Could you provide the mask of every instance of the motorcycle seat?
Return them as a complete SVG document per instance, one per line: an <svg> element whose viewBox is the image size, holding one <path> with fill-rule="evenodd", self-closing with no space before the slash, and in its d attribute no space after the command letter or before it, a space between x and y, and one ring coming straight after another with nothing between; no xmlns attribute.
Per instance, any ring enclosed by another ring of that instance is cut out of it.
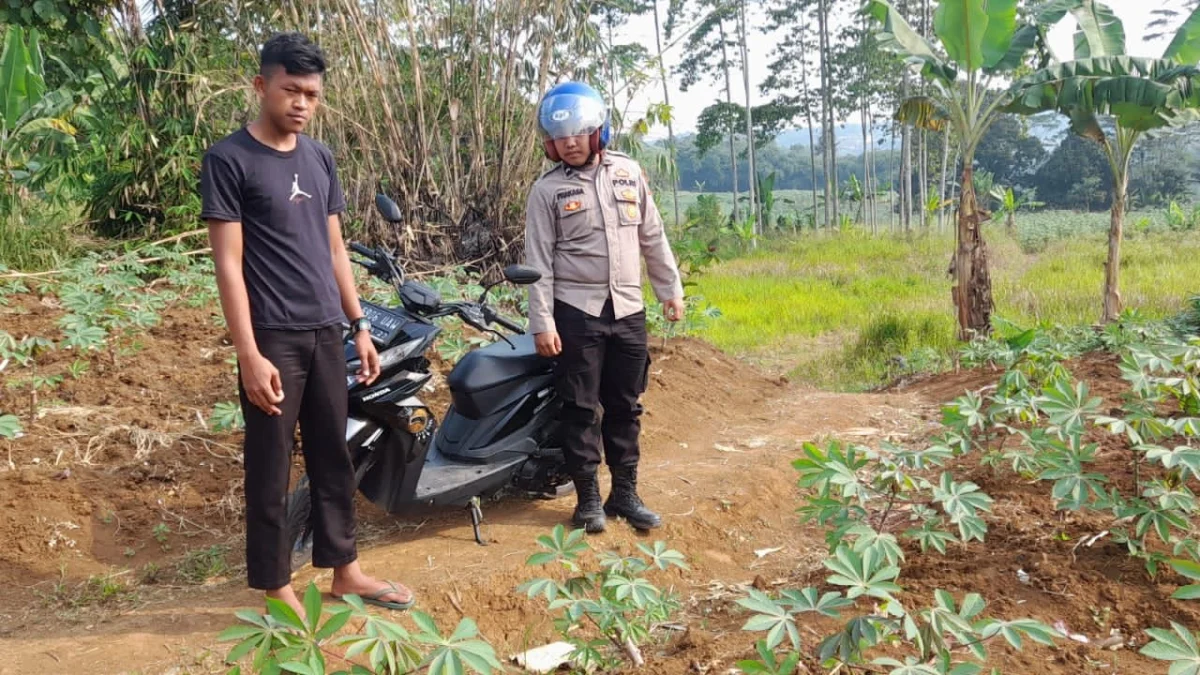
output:
<svg viewBox="0 0 1200 675"><path fill-rule="evenodd" d="M538 375L549 374L553 368L553 362L537 354L533 337L529 335L510 336L513 346L501 340L467 353L454 368L447 379L455 408L466 417L476 419L489 413L494 406L506 401L508 392L521 381Z"/></svg>

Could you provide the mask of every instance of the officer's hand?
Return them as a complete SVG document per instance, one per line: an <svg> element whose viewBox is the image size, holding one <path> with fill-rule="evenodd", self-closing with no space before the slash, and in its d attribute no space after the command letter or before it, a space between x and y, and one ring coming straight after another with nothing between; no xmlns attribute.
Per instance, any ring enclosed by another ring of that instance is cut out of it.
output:
<svg viewBox="0 0 1200 675"><path fill-rule="evenodd" d="M664 315L667 320L672 322L676 322L682 319L685 315L686 310L685 306L684 299L681 297L668 300L663 307Z"/></svg>
<svg viewBox="0 0 1200 675"><path fill-rule="evenodd" d="M558 333L555 329L549 331L534 335L537 352L541 356L549 358L558 356L562 350L562 344Z"/></svg>

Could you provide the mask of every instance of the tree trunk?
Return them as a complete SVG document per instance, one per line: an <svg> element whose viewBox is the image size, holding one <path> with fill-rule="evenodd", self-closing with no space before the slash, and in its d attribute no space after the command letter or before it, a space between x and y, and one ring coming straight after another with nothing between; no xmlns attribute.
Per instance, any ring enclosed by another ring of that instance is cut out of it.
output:
<svg viewBox="0 0 1200 675"><path fill-rule="evenodd" d="M977 336L989 334L991 329L991 315L994 307L989 270L988 254L982 231L982 224L987 218L987 214L979 209L973 184L973 162L968 157L963 162L962 185L957 213L956 248L952 269L955 281L952 292L960 329L959 340L968 341Z"/></svg>
<svg viewBox="0 0 1200 675"><path fill-rule="evenodd" d="M746 131L748 147L749 175L749 193L751 216L754 223L754 233L760 237L763 233L763 224L761 220L761 211L759 203L761 197L758 193L758 179L756 164L753 130L748 48L748 29L745 13L745 0L741 0L739 7L741 41L742 68L746 102ZM752 245L757 248L757 239Z"/></svg>
<svg viewBox="0 0 1200 675"><path fill-rule="evenodd" d="M1006 230L1009 235L1015 235L1016 228L1015 227L1015 211L1008 211L1006 215Z"/></svg>
<svg viewBox="0 0 1200 675"><path fill-rule="evenodd" d="M939 197L938 224L938 228L939 234L944 232L944 217L945 211L941 205L945 203L949 153L949 131L943 131L942 165L938 197Z"/></svg>
<svg viewBox="0 0 1200 675"><path fill-rule="evenodd" d="M1114 178L1114 195L1111 213L1108 254L1107 258L1102 321L1106 323L1116 321L1119 317L1122 310L1122 301L1119 289L1121 246L1123 235L1123 222L1127 198L1128 172L1126 171Z"/></svg>
<svg viewBox="0 0 1200 675"><path fill-rule="evenodd" d="M739 196L738 183L738 174L734 131L730 128L729 133L730 154L732 173L732 189L733 195L732 218L734 222L739 221L739 211L738 200ZM726 43L726 37L722 21L718 23L722 54L722 62L725 79L727 102L732 108L731 81L730 77Z"/></svg>
<svg viewBox="0 0 1200 675"><path fill-rule="evenodd" d="M678 192L679 183L678 176L677 151L673 129L673 109L667 123L669 149L672 171L672 191L674 211L674 224L677 228L680 223L680 214ZM670 110L669 85L668 79L663 58L660 23L658 13L658 0L654 0L653 8L655 23L655 33L660 75L662 82L665 106Z"/></svg>
<svg viewBox="0 0 1200 675"><path fill-rule="evenodd" d="M835 197L833 193L834 179L832 175L834 168L831 156L832 131L827 121L832 118L832 93L830 83L827 25L828 21L828 0L818 0L818 18L820 69L820 74L822 93L822 109L821 113L823 157L825 209L826 228L832 229L835 217Z"/></svg>

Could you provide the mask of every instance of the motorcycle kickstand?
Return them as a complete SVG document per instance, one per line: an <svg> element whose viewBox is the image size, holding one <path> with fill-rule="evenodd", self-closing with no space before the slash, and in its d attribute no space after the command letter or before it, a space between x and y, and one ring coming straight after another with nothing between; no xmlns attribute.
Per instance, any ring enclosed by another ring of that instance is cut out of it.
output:
<svg viewBox="0 0 1200 675"><path fill-rule="evenodd" d="M477 544L481 546L486 546L489 544L483 539L480 526L483 519L481 507L481 500L477 496L471 498L467 508L468 508L472 524L474 537Z"/></svg>

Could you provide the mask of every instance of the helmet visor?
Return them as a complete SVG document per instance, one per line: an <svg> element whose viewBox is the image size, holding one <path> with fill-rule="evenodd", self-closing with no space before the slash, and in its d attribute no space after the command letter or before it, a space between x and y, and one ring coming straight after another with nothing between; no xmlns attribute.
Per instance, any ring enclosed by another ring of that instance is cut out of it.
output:
<svg viewBox="0 0 1200 675"><path fill-rule="evenodd" d="M543 136L548 139L558 139L589 134L603 126L607 118L607 111L604 102L596 98L574 94L562 94L546 97L539 109L539 123Z"/></svg>

